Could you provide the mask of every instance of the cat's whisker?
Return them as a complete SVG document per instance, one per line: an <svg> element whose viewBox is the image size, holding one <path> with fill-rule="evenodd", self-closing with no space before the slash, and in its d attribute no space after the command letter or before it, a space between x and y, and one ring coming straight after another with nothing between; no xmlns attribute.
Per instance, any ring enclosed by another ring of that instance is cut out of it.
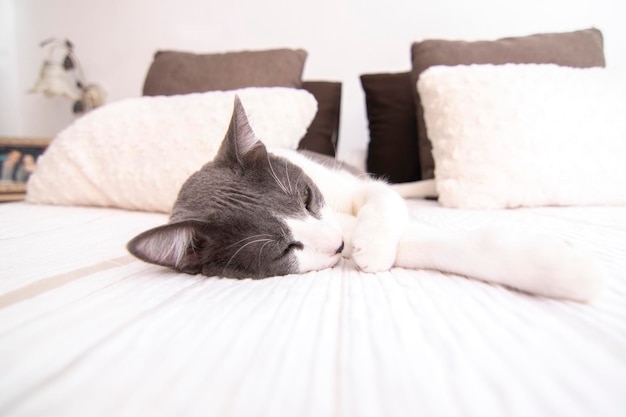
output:
<svg viewBox="0 0 626 417"><path fill-rule="evenodd" d="M287 179L289 194L293 195L294 194L294 190L291 183L289 175L289 170L288 161L284 159L285 175Z"/></svg>
<svg viewBox="0 0 626 417"><path fill-rule="evenodd" d="M287 194L289 194L288 190L287 189L284 184L280 181L275 172L272 165L271 160L268 154L268 161L272 177L274 179L281 189L281 190Z"/></svg>
<svg viewBox="0 0 626 417"><path fill-rule="evenodd" d="M298 177L295 184L295 191L299 190L300 189L299 184L303 177L303 173L300 173L298 176Z"/></svg>
<svg viewBox="0 0 626 417"><path fill-rule="evenodd" d="M265 240L273 241L272 239L268 239L272 237L272 235L268 234L257 234L259 235L254 235L243 238L232 244L226 247L226 249L228 249L238 245L242 243L247 240L263 238L262 237L268 238Z"/></svg>
<svg viewBox="0 0 626 417"><path fill-rule="evenodd" d="M223 271L222 275L225 275L225 273L233 259L246 247L252 244L258 243L261 242L266 242L266 244L274 241L271 239L258 239L247 243L243 245L232 255L227 263L223 269Z"/></svg>
<svg viewBox="0 0 626 417"><path fill-rule="evenodd" d="M261 270L262 256L262 252L266 245L273 242L272 240L268 240L262 245L259 251L258 262L258 269Z"/></svg>

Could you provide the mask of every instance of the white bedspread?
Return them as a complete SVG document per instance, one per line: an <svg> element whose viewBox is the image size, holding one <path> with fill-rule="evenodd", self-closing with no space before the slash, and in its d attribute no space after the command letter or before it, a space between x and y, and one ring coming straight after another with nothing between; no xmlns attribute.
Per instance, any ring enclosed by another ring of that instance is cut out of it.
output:
<svg viewBox="0 0 626 417"><path fill-rule="evenodd" d="M603 292L589 305L537 298L473 280L429 271L393 270L385 273L365 274L346 261L331 270L255 281L212 278L180 274L140 262L126 253L125 242L137 233L167 220L163 215L105 209L41 206L18 203L0 204L0 416L284 416L293 417L316 416L392 417L407 416L602 416L626 416L626 207L547 208L506 211L472 211L444 209L431 202L412 202L413 217L448 228L467 229L494 222L500 226L532 228L559 234L597 254L607 276Z"/></svg>

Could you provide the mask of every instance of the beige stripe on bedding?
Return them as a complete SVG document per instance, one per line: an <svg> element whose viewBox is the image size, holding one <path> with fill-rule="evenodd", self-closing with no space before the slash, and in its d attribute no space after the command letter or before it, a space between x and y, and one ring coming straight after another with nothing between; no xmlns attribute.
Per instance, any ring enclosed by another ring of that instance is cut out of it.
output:
<svg viewBox="0 0 626 417"><path fill-rule="evenodd" d="M115 258L93 265L87 267L81 268L65 273L43 278L24 287L9 292L0 296L0 309L36 296L92 274L108 270L129 264L137 260L133 256L127 255L121 257Z"/></svg>

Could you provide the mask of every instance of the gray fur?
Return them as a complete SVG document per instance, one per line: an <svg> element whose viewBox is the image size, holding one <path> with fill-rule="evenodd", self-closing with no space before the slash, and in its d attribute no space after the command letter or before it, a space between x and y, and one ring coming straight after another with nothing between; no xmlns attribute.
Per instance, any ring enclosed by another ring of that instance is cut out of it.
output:
<svg viewBox="0 0 626 417"><path fill-rule="evenodd" d="M265 147L255 136L249 125L241 102L236 97L234 110L229 129L216 157L188 179L181 189L173 209L169 224L144 232L129 242L128 250L142 260L189 273L240 278L260 278L299 272L294 252L302 248L302 242L295 241L283 218L319 217L325 201L318 188L300 168L287 160L268 153Z"/></svg>

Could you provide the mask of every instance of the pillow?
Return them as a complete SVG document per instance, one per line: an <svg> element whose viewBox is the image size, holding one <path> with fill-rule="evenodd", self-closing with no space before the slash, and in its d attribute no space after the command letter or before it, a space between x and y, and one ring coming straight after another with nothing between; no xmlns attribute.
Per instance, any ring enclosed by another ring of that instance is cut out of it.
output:
<svg viewBox="0 0 626 417"><path fill-rule="evenodd" d="M318 103L319 110L300 144L299 148L334 156L337 147L341 93L341 82L303 82L301 78L307 54L305 50L278 49L273 50L230 52L218 54L196 54L178 51L160 51L156 53L147 74L143 90L143 95L171 95L259 86L281 86L306 89L314 95Z"/></svg>
<svg viewBox="0 0 626 417"><path fill-rule="evenodd" d="M414 86L422 72L429 67L435 65L484 64L525 63L550 63L574 67L601 67L605 65L602 34L597 28L565 33L539 34L523 37L506 38L493 41L479 41L473 42L438 40L428 40L412 44L412 77ZM434 164L431 152L431 147L424 123L422 106L419 94L413 89L416 106L419 152L422 179L429 179L434 177Z"/></svg>
<svg viewBox="0 0 626 417"><path fill-rule="evenodd" d="M340 82L323 81L303 81L302 88L310 92L316 98L318 105L318 110L307 132L298 145L298 149L307 150L323 154L334 157L336 153L338 142L342 85Z"/></svg>
<svg viewBox="0 0 626 417"><path fill-rule="evenodd" d="M446 207L491 209L553 205L593 205L626 204L626 117L626 77L601 68L579 69L546 64L508 65L435 66L425 71L418 82L418 88L422 101L426 126L433 145L433 154L436 165L436 183L440 203Z"/></svg>
<svg viewBox="0 0 626 417"><path fill-rule="evenodd" d="M285 87L300 88L302 84L302 74L307 54L304 50L277 49L258 51L246 51L210 54L196 54L188 52L172 51L157 51L148 71L144 84L143 95L169 95L220 90L228 90L249 87L281 86Z"/></svg>
<svg viewBox="0 0 626 417"><path fill-rule="evenodd" d="M226 133L232 112L235 93L240 96L256 135L268 146L295 149L318 109L314 97L304 90L275 87L271 88L251 88L221 92L198 93L187 95L131 98L112 103L91 112L76 121L58 135L38 162L36 170L27 184L27 200L36 203L117 207L126 209L163 212L170 212L181 186L190 175L214 157Z"/></svg>
<svg viewBox="0 0 626 417"><path fill-rule="evenodd" d="M414 86L409 72L399 73L365 74L360 77L366 100L366 106L370 138L368 146L367 167L368 172L393 183L399 183L420 180L420 169L419 165L415 106L413 95Z"/></svg>

